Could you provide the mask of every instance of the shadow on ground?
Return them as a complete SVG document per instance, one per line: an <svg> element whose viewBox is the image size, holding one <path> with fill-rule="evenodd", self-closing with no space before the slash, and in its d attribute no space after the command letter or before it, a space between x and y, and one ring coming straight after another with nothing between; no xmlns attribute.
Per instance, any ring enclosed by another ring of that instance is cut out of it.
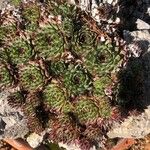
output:
<svg viewBox="0 0 150 150"><path fill-rule="evenodd" d="M150 23L150 17L148 13L147 14L148 9L150 6L150 1L146 0L119 0L117 4L117 5L121 6L120 7L119 11L117 15L120 19L121 20L121 24L119 26L120 30L127 30L131 31L136 30L136 23L137 19L140 19L146 22L146 23Z"/></svg>

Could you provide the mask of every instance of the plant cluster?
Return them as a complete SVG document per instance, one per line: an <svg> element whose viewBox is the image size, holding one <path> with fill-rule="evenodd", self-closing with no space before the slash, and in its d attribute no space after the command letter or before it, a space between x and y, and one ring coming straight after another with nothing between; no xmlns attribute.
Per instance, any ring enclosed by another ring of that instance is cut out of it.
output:
<svg viewBox="0 0 150 150"><path fill-rule="evenodd" d="M105 90L112 85L111 73L115 71L121 59L120 51L118 47L110 43L100 42L98 33L90 29L90 28L83 18L85 14L80 9L66 3L57 3L49 1L43 6L37 2L19 3L18 1L13 1L19 9L19 19L12 15L13 22L0 22L0 59L1 63L6 65L0 65L0 91L9 87L12 88L19 86L20 90L10 95L8 99L9 103L14 107L20 107L27 118L29 129L33 132L39 133L47 128L51 128L49 138L57 142L70 142L78 140L90 147L94 141L99 142L107 131L111 122L114 118L114 107L111 103L110 99L106 96ZM9 30L8 33L4 32L4 27L6 31L13 26L15 30ZM12 14L8 14L7 18ZM13 35L13 40L11 35Z"/></svg>

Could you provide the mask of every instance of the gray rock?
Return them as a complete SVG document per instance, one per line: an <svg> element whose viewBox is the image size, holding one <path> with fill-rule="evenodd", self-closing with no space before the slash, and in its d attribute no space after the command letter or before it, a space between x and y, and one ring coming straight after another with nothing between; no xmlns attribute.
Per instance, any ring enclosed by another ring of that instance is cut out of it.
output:
<svg viewBox="0 0 150 150"><path fill-rule="evenodd" d="M141 19L137 19L136 23L137 25L137 29L141 30L145 29L143 30L147 29L150 29L150 25L142 20Z"/></svg>
<svg viewBox="0 0 150 150"><path fill-rule="evenodd" d="M124 31L124 38L126 42L128 45L129 50L130 50L134 57L139 57L140 55L150 51L150 31L148 30L138 30L136 31L131 32L127 31Z"/></svg>
<svg viewBox="0 0 150 150"><path fill-rule="evenodd" d="M10 93L9 91L4 91L0 93L0 132L0 139L7 138L18 138L22 137L22 138L27 134L29 130L28 130L26 121L22 112L18 109L10 108L12 107L8 105L7 98Z"/></svg>
<svg viewBox="0 0 150 150"><path fill-rule="evenodd" d="M27 141L32 148L36 148L37 147L42 143L43 139L43 135L39 135L35 133L30 134L27 138Z"/></svg>
<svg viewBox="0 0 150 150"><path fill-rule="evenodd" d="M150 133L150 105L146 110L145 108L145 112L138 116L131 116L126 119L123 123L119 124L120 123L115 123L113 127L112 126L112 130L107 133L108 137L113 138L119 137L124 138L145 138L143 137Z"/></svg>

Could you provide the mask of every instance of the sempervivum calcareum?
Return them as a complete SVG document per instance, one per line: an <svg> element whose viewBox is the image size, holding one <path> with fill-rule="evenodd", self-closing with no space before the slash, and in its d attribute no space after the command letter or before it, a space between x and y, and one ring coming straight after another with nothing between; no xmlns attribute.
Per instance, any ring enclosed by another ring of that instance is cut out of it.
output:
<svg viewBox="0 0 150 150"><path fill-rule="evenodd" d="M112 105L112 101L106 95L105 91L113 85L114 85L111 76L113 70L113 75L121 60L120 53L120 49L114 44L102 42L99 39L100 35L87 24L83 18L86 13L83 13L80 9L65 3L60 5L54 2L47 2L47 6L40 3L31 1L24 3L23 1L18 7L20 8L18 14L20 19L12 18L13 25L16 25L16 30L11 30L3 33L4 26L3 21L0 27L0 60L8 65L0 65L0 89L6 89L12 84L15 78L15 85L19 87L19 91L12 93L8 99L10 105L14 107L21 107L28 121L28 126L31 131L39 133L45 129L50 128L49 138L57 142L67 142L78 141L82 148L87 149L95 142L101 142L107 131L111 122L117 118L112 115L117 108ZM57 15L62 15L62 17L58 17Z"/></svg>

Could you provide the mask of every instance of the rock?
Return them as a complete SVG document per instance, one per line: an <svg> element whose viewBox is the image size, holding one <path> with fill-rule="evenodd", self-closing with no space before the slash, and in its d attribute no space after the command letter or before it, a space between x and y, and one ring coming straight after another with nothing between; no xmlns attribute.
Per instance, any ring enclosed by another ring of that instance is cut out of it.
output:
<svg viewBox="0 0 150 150"><path fill-rule="evenodd" d="M146 29L150 29L150 25L142 20L141 19L137 19L136 23L137 25L137 29L141 30Z"/></svg>
<svg viewBox="0 0 150 150"><path fill-rule="evenodd" d="M113 127L112 126L112 130L107 133L109 134L107 134L109 138L114 138L118 137L123 138L145 138L143 137L150 133L150 105L141 115L137 116L131 116L126 119L125 120L123 123L119 124L120 123L115 123Z"/></svg>
<svg viewBox="0 0 150 150"><path fill-rule="evenodd" d="M129 50L130 50L134 57L139 57L140 55L150 51L150 34L149 30L140 30L131 32L124 30L124 38L126 42L128 45Z"/></svg>
<svg viewBox="0 0 150 150"><path fill-rule="evenodd" d="M4 91L0 93L0 132L0 139L7 138L24 138L24 137L28 132L27 124L23 114L19 109L11 108L12 107L8 105L7 98L10 93L11 92L5 91Z"/></svg>
<svg viewBox="0 0 150 150"><path fill-rule="evenodd" d="M43 136L41 136L35 133L30 134L27 138L27 141L32 148L36 148L37 147L41 144L43 140Z"/></svg>

